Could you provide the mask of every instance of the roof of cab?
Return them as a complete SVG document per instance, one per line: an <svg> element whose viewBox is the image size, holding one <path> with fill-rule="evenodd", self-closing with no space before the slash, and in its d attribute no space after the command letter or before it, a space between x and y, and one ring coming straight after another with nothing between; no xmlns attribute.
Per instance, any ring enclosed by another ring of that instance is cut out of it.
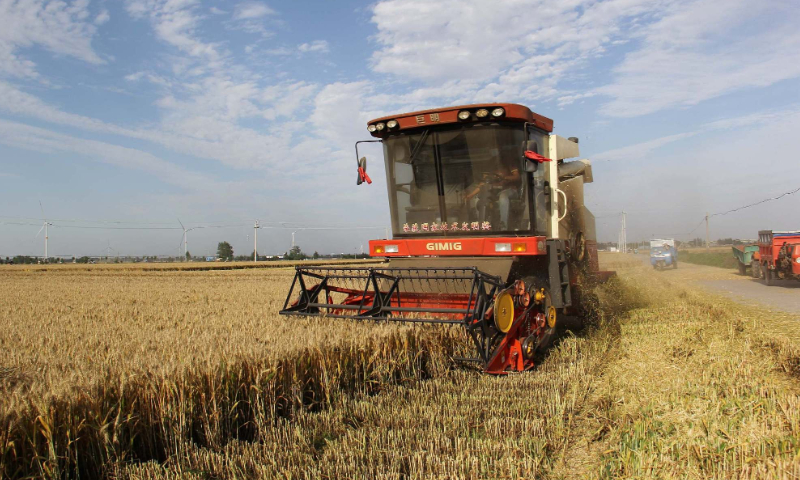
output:
<svg viewBox="0 0 800 480"><path fill-rule="evenodd" d="M474 122L478 118L473 114L478 110L484 108L490 111L497 108L503 108L504 112L503 116L496 119L531 123L536 127L547 132L553 132L553 120L533 112L529 108L522 105L510 103L484 103L482 104L461 105L404 113L377 118L368 122L368 126L373 124L384 123L393 120L398 122L398 126L391 130L387 128L382 131L371 132L372 136L380 137L386 134L408 129L426 127L437 124L462 123ZM468 120L462 120L458 119L458 113L465 110L472 114Z"/></svg>

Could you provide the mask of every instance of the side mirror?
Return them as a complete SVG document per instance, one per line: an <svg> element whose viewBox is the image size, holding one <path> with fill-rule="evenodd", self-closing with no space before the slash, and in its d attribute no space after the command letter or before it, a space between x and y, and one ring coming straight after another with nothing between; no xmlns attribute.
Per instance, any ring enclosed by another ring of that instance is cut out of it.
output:
<svg viewBox="0 0 800 480"><path fill-rule="evenodd" d="M538 169L538 164L542 162L539 155L539 150L538 143L534 140L527 140L524 144L525 170L527 172L534 172Z"/></svg>
<svg viewBox="0 0 800 480"><path fill-rule="evenodd" d="M366 157L361 157L358 161L358 170L357 185L361 185L365 181L369 184L373 183L370 178L366 172L367 166L367 162Z"/></svg>

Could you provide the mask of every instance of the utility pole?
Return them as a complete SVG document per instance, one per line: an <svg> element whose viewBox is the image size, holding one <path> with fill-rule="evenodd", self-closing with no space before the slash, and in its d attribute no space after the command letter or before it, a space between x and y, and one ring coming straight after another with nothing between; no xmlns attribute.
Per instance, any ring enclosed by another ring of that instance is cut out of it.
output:
<svg viewBox="0 0 800 480"><path fill-rule="evenodd" d="M709 245L709 216L707 212L705 217L706 229L706 248L708 252L710 248Z"/></svg>
<svg viewBox="0 0 800 480"><path fill-rule="evenodd" d="M258 220L256 220L254 226L254 262L258 261L257 260L257 230L260 228Z"/></svg>
<svg viewBox="0 0 800 480"><path fill-rule="evenodd" d="M627 241L626 220L626 214L623 210L622 214L623 246L623 253L627 253Z"/></svg>

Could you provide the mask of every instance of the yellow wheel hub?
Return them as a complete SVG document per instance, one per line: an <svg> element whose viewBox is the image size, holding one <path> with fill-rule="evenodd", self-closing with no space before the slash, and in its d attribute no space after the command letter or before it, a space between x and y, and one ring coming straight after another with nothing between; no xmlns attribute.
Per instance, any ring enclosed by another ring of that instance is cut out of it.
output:
<svg viewBox="0 0 800 480"><path fill-rule="evenodd" d="M548 326L553 329L556 325L557 321L557 312L555 307L551 306L550 306L548 310L547 316L547 320Z"/></svg>
<svg viewBox="0 0 800 480"><path fill-rule="evenodd" d="M546 294L543 288L535 292L534 299L535 303L538 304L542 303L546 298Z"/></svg>
<svg viewBox="0 0 800 480"><path fill-rule="evenodd" d="M514 301L512 296L509 291L504 291L497 295L494 304L494 320L496 328L503 333L507 333L511 328L514 318Z"/></svg>

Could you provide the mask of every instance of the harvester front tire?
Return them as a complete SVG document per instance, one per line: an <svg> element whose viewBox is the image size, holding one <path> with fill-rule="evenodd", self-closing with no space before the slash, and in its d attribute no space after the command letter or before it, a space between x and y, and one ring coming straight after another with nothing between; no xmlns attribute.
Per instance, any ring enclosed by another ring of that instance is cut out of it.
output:
<svg viewBox="0 0 800 480"><path fill-rule="evenodd" d="M756 279L760 278L760 266L758 262L754 261L752 262L751 263L751 276Z"/></svg>

